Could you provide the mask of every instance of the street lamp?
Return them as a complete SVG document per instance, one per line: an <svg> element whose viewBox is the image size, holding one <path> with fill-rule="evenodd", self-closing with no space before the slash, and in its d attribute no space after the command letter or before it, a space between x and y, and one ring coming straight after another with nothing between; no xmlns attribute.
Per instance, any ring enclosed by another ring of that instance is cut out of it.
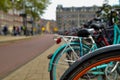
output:
<svg viewBox="0 0 120 80"><path fill-rule="evenodd" d="M14 19L15 21L14 16L15 8L14 4L14 0L11 0L12 4L12 13L13 17L12 26L14 26Z"/></svg>
<svg viewBox="0 0 120 80"><path fill-rule="evenodd" d="M22 14L20 14L23 18L23 25L25 28L24 34L27 35L27 19L26 8L26 4L25 0L23 0L22 3L23 10ZM20 1L21 0L19 0L19 1Z"/></svg>
<svg viewBox="0 0 120 80"><path fill-rule="evenodd" d="M77 27L80 27L80 22L79 11L78 13L78 17L77 15L78 19L78 23Z"/></svg>

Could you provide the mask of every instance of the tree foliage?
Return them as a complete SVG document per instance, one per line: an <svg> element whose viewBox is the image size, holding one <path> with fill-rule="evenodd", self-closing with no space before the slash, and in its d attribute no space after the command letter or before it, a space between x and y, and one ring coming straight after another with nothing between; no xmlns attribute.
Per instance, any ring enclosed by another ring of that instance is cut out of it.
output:
<svg viewBox="0 0 120 80"><path fill-rule="evenodd" d="M3 12L8 12L8 10L12 8L12 5L10 0L0 0L0 10L5 11Z"/></svg>
<svg viewBox="0 0 120 80"><path fill-rule="evenodd" d="M34 21L35 20L39 19L42 14L43 14L45 9L47 8L50 3L50 1L48 0L20 0L18 1L17 1L13 4L15 4L15 8L18 10L22 10L22 12L33 17Z"/></svg>
<svg viewBox="0 0 120 80"><path fill-rule="evenodd" d="M42 14L43 14L45 9L47 8L50 3L50 1L48 0L0 0L0 10L4 11L5 12L6 12L10 9L15 9L19 11L21 11L26 14L32 17L33 17L34 21L35 20L39 19Z"/></svg>

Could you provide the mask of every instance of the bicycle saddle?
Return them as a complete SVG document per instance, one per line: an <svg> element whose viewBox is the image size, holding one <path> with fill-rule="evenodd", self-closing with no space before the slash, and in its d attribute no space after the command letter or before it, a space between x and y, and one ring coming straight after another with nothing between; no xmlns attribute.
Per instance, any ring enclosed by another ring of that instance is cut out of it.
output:
<svg viewBox="0 0 120 80"><path fill-rule="evenodd" d="M87 37L91 34L90 33L87 29L82 29L78 31L77 36L80 37Z"/></svg>
<svg viewBox="0 0 120 80"><path fill-rule="evenodd" d="M89 28L89 24L87 23L86 22L83 26L86 28Z"/></svg>
<svg viewBox="0 0 120 80"><path fill-rule="evenodd" d="M105 26L101 23L92 23L91 26L91 28L94 28L96 30L103 29L104 27Z"/></svg>

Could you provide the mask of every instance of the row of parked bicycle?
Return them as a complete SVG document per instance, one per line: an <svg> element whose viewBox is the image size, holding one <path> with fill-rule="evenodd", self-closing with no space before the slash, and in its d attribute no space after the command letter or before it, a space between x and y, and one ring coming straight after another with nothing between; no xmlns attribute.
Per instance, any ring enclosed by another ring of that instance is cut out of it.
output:
<svg viewBox="0 0 120 80"><path fill-rule="evenodd" d="M50 72L50 80L120 80L120 63L119 65L120 57L120 44L119 46L120 40L120 34L119 23L118 25L119 20L117 11L114 11L113 13L113 9L111 9L111 15L114 13L114 17L108 19L112 19L112 25L110 25L102 18L100 17L99 19L98 17L93 20L85 25L84 25L85 27L80 29L76 29L76 30L74 33L74 35L72 34L67 33L67 35L56 35L55 41L58 43L62 42L61 44L53 54L48 56L49 60L50 59L48 71Z"/></svg>

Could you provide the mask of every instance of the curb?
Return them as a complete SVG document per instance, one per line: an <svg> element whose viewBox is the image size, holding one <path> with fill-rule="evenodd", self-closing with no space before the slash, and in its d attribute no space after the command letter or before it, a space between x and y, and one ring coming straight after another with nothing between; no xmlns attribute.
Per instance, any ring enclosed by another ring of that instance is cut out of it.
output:
<svg viewBox="0 0 120 80"><path fill-rule="evenodd" d="M8 37L4 39L0 40L0 44L5 43L9 43L21 40L25 40L33 38L31 37L33 36L25 37L27 36L21 37L16 37L18 36L14 37Z"/></svg>

